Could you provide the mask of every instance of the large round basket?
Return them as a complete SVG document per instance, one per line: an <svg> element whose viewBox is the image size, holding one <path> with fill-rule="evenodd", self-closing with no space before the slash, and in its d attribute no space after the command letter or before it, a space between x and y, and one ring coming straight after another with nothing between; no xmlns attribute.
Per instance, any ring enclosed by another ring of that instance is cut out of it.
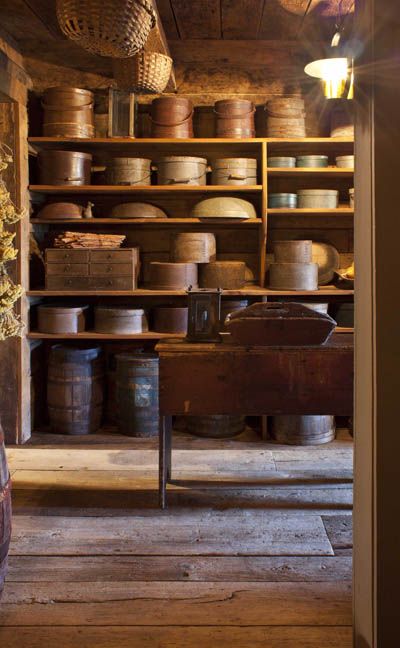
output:
<svg viewBox="0 0 400 648"><path fill-rule="evenodd" d="M151 30L156 25L156 15L151 0L109 0L105 2L101 0L57 0L57 17L61 30L67 37L76 42L85 49L98 55L116 58L124 58L132 56L139 52L144 46Z"/></svg>
<svg viewBox="0 0 400 648"><path fill-rule="evenodd" d="M147 52L143 51L130 58L126 59L113 60L113 67L114 76L119 87L123 89L141 94L158 94L164 92L167 86L170 76L173 62L171 57L157 52Z"/></svg>

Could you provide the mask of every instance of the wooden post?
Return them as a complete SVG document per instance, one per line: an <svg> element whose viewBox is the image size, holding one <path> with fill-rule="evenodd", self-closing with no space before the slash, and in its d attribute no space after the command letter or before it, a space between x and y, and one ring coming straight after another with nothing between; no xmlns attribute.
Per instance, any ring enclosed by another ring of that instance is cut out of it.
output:
<svg viewBox="0 0 400 648"><path fill-rule="evenodd" d="M398 594L400 578L400 562L398 558L398 539L400 527L400 502L397 491L400 446L398 402L399 398L400 314L398 302L400 220L398 216L398 180L400 173L400 158L398 152L398 116L400 108L400 67L398 56L400 33L400 17L398 0L360 0L357 9L356 23L362 52L357 61L356 89L357 109L356 132L355 224L356 288L356 351L355 450L354 615L354 644L356 648L390 648L398 644Z"/></svg>

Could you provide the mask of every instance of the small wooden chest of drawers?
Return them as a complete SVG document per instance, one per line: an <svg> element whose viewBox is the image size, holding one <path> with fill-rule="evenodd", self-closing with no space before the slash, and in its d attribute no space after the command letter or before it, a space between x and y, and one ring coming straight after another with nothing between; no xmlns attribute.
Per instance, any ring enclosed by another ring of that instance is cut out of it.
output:
<svg viewBox="0 0 400 648"><path fill-rule="evenodd" d="M137 279L139 272L139 248L110 249L46 249L46 290L73 290L77 291L84 290L125 290L129 291L137 289Z"/></svg>

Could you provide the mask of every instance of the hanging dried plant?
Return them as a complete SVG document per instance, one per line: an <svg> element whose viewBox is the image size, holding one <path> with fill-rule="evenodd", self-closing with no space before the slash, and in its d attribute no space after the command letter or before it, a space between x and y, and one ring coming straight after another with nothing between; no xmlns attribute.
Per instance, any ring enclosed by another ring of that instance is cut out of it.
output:
<svg viewBox="0 0 400 648"><path fill-rule="evenodd" d="M17 222L27 215L27 211L25 209L19 210L17 208L12 201L9 193L4 182L0 180L0 221L6 224L13 224Z"/></svg>
<svg viewBox="0 0 400 648"><path fill-rule="evenodd" d="M4 270L0 275L0 313L8 310L13 307L16 302L22 295L23 291L21 286L14 283Z"/></svg>
<svg viewBox="0 0 400 648"><path fill-rule="evenodd" d="M8 167L9 164L13 162L13 153L11 148L7 145L3 143L0 143L0 172L4 170Z"/></svg>
<svg viewBox="0 0 400 648"><path fill-rule="evenodd" d="M16 336L21 337L24 327L20 320L18 316L16 316L12 309L7 310L7 311L0 313L0 341L3 341L8 338Z"/></svg>

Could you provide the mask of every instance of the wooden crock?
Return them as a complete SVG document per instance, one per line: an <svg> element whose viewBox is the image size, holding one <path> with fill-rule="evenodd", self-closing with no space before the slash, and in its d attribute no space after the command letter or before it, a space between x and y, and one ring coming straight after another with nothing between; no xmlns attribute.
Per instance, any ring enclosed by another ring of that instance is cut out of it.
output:
<svg viewBox="0 0 400 648"><path fill-rule="evenodd" d="M107 183L110 185L151 185L151 160L143 158L115 157L107 164L106 177Z"/></svg>
<svg viewBox="0 0 400 648"><path fill-rule="evenodd" d="M86 317L89 305L73 307L48 305L39 305L37 309L38 319L38 332L57 334L78 333L85 331Z"/></svg>
<svg viewBox="0 0 400 648"><path fill-rule="evenodd" d="M153 327L154 331L164 333L187 333L188 321L188 308L186 307L158 306L153 309Z"/></svg>
<svg viewBox="0 0 400 648"><path fill-rule="evenodd" d="M315 263L274 263L270 265L269 273L270 281L270 288L278 290L317 290L318 286L318 265Z"/></svg>
<svg viewBox="0 0 400 648"><path fill-rule="evenodd" d="M281 241L275 241L273 245L274 255L276 263L308 263L312 262L312 240L285 240Z"/></svg>
<svg viewBox="0 0 400 648"><path fill-rule="evenodd" d="M95 321L94 330L98 333L123 334L131 334L148 332L148 323L146 314L143 309L117 308L110 306L99 306L95 308Z"/></svg>
<svg viewBox="0 0 400 648"><path fill-rule="evenodd" d="M212 185L257 185L257 160L250 158L221 158L214 161L212 165L212 177L211 181Z"/></svg>
<svg viewBox="0 0 400 648"><path fill-rule="evenodd" d="M63 86L48 88L44 94L42 104L44 112L43 127L43 135L47 137L86 138L90 138L94 136L93 92L79 88Z"/></svg>
<svg viewBox="0 0 400 648"><path fill-rule="evenodd" d="M153 100L151 110L151 135L155 138L193 138L193 105L190 100L182 97L169 97L165 96Z"/></svg>
<svg viewBox="0 0 400 648"><path fill-rule="evenodd" d="M272 417L272 436L278 442L283 444L304 446L313 445L318 445L330 442L335 439L335 421L334 416L328 415L308 415L304 416L296 415L280 415Z"/></svg>
<svg viewBox="0 0 400 648"><path fill-rule="evenodd" d="M158 171L157 178L158 185L173 185L177 184L194 185L207 185L207 161L205 158L188 156L167 156L158 159L157 166Z"/></svg>
<svg viewBox="0 0 400 648"><path fill-rule="evenodd" d="M172 238L171 243L171 257L173 261L178 262L201 263L208 263L216 259L216 240L215 235L211 233L195 232L179 233Z"/></svg>
<svg viewBox="0 0 400 648"><path fill-rule="evenodd" d="M253 102L246 100L228 99L215 102L214 110L216 118L216 136L224 138L251 138L255 136L255 122L254 118L255 112L255 108Z"/></svg>
<svg viewBox="0 0 400 648"><path fill-rule="evenodd" d="M195 263L152 262L151 262L150 267L150 288L156 290L182 290L186 289L190 286L194 287L198 287L198 269Z"/></svg>
<svg viewBox="0 0 400 648"><path fill-rule="evenodd" d="M89 185L91 180L92 155L87 153L62 150L41 150L38 154L39 183L43 185L64 185L68 186Z"/></svg>
<svg viewBox="0 0 400 648"><path fill-rule="evenodd" d="M245 278L246 266L244 262L238 261L215 261L201 266L200 273L200 288L241 289L245 284Z"/></svg>
<svg viewBox="0 0 400 648"><path fill-rule="evenodd" d="M5 452L3 431L0 424L0 599L2 593L7 570L7 563L9 547L11 536L11 482Z"/></svg>

